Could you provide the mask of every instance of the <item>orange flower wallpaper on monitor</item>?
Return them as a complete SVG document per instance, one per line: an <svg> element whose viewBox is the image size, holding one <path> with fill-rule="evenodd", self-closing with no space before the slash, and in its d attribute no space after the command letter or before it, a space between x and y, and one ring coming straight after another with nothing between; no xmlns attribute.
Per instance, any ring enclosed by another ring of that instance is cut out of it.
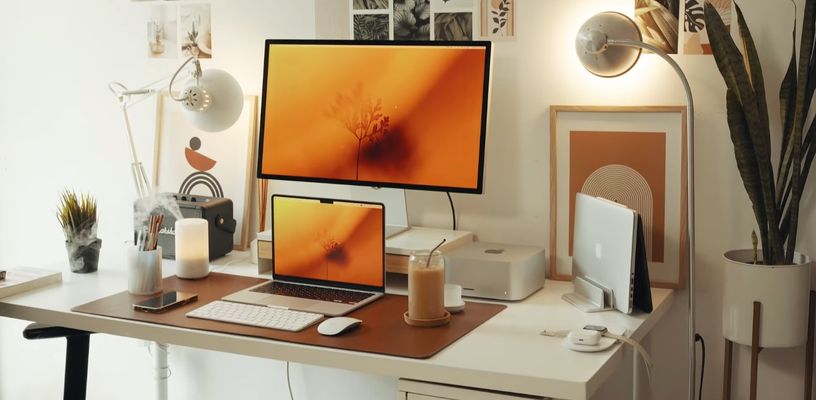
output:
<svg viewBox="0 0 816 400"><path fill-rule="evenodd" d="M274 271L276 275L332 281L365 286L384 286L384 267L383 209L382 205L338 202L331 204L322 203L318 200L274 196L273 201L273 248Z"/></svg>
<svg viewBox="0 0 816 400"><path fill-rule="evenodd" d="M479 188L483 145L483 114L486 97L486 59L489 55L485 47L412 45L283 44L273 43L269 45L264 94L260 174L268 176L347 182L378 182L383 184L447 187L474 190Z"/></svg>

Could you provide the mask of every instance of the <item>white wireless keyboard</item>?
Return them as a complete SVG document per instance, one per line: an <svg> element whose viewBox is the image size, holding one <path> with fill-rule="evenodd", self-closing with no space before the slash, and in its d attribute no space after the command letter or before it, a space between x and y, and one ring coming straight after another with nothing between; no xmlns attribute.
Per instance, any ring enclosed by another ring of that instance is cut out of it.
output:
<svg viewBox="0 0 816 400"><path fill-rule="evenodd" d="M239 303L216 300L187 313L187 317L197 318L231 323L275 329L297 332L302 330L320 320L324 315L318 314L257 305Z"/></svg>

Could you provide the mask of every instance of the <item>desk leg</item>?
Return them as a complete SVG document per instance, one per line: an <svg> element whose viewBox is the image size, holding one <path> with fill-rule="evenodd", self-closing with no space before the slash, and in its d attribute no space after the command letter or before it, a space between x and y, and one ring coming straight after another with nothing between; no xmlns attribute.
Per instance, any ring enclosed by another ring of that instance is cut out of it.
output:
<svg viewBox="0 0 816 400"><path fill-rule="evenodd" d="M167 383L169 376L169 370L167 354L168 354L168 345L157 342L152 342L151 344L154 361L154 365L156 384L156 400L168 400L168 387Z"/></svg>

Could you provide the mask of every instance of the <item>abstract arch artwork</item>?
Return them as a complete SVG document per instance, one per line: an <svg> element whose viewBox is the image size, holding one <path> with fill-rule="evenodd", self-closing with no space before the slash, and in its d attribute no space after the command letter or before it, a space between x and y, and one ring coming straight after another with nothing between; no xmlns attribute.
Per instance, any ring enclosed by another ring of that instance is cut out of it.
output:
<svg viewBox="0 0 816 400"><path fill-rule="evenodd" d="M188 164L197 171L183 179L177 193L186 194L193 194L193 190L198 186L204 186L209 192L210 196L215 197L224 197L224 192L217 178L210 173L206 172L214 167L217 163L217 161L202 154L198 151L201 146L201 140L195 136L189 140L189 147L184 147L184 153Z"/></svg>
<svg viewBox="0 0 816 400"><path fill-rule="evenodd" d="M678 106L550 106L550 220L549 233L550 278L567 280L572 278L572 261L575 197L578 192L611 200L636 210L642 218L651 286L679 288L684 285L684 271L687 267L686 216L687 205L685 168L686 108Z"/></svg>

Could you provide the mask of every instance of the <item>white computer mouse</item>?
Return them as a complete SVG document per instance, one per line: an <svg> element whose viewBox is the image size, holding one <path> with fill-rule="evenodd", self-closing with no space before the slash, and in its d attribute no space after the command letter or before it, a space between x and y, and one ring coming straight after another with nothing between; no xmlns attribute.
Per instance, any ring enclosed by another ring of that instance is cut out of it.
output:
<svg viewBox="0 0 816 400"><path fill-rule="evenodd" d="M341 334L351 330L362 324L362 320L349 317L334 317L326 320L319 324L317 328L318 333L323 335L332 336Z"/></svg>

